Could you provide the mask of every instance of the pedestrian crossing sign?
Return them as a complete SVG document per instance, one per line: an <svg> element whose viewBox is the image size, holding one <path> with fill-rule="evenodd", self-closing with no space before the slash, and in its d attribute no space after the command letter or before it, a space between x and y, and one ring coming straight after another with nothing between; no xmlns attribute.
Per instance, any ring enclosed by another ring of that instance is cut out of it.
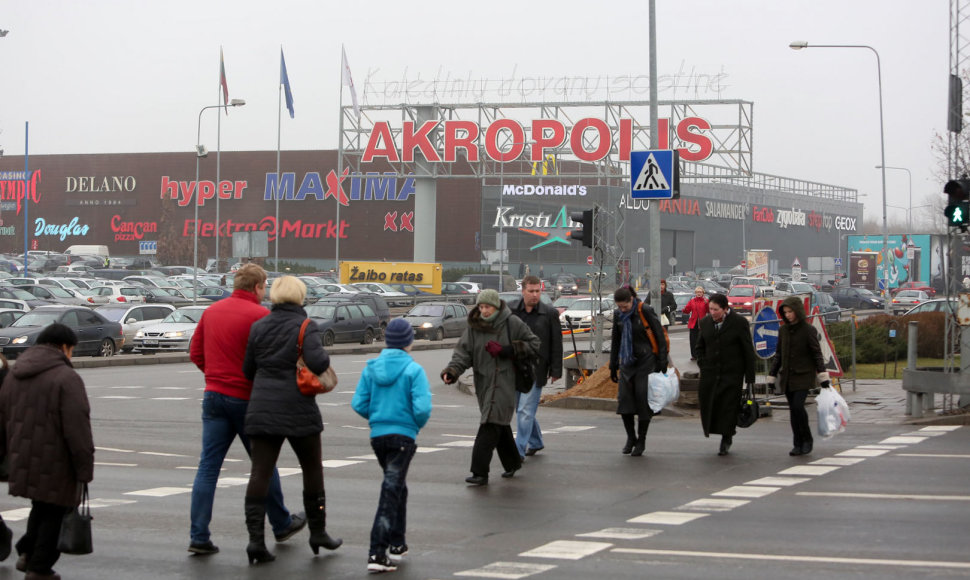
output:
<svg viewBox="0 0 970 580"><path fill-rule="evenodd" d="M679 197L679 156L677 152L672 150L652 150L650 151L631 152L630 162L631 170L631 199L667 199Z"/></svg>

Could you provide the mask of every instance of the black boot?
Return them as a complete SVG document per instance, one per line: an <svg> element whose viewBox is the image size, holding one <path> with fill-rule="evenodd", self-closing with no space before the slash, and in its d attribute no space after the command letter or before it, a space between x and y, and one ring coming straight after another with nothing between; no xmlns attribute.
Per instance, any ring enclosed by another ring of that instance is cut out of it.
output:
<svg viewBox="0 0 970 580"><path fill-rule="evenodd" d="M342 539L338 538L332 538L326 531L326 520L325 495L323 492L315 493L317 492L310 493L304 492L304 505L310 530L309 544L314 554L318 554L319 547L323 547L328 550L334 550L338 548L342 545Z"/></svg>
<svg viewBox="0 0 970 580"><path fill-rule="evenodd" d="M629 454L631 453L636 442L636 436L634 428L634 418L632 414L625 414L621 415L626 433L627 433L627 439L626 443L622 449L622 454Z"/></svg>
<svg viewBox="0 0 970 580"><path fill-rule="evenodd" d="M649 424L649 422L645 422L641 420L638 425L638 433L635 445L633 447L630 456L642 456L645 450L645 441Z"/></svg>
<svg viewBox="0 0 970 580"><path fill-rule="evenodd" d="M727 435L722 435L721 441L718 454L719 456L723 456L727 455L731 446L733 442L733 436Z"/></svg>
<svg viewBox="0 0 970 580"><path fill-rule="evenodd" d="M7 527L0 516L0 561L6 560L10 555L12 548L12 538L13 534L9 527Z"/></svg>
<svg viewBox="0 0 970 580"><path fill-rule="evenodd" d="M245 513L247 529L249 534L249 543L246 548L249 564L255 564L275 561L275 556L266 549L264 536L265 520L265 497L245 496Z"/></svg>

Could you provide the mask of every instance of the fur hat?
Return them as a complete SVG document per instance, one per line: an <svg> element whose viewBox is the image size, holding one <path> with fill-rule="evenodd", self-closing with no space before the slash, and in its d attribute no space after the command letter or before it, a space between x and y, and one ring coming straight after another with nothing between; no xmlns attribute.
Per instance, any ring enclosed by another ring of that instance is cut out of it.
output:
<svg viewBox="0 0 970 580"><path fill-rule="evenodd" d="M390 321L385 330L385 346L388 348L394 348L403 349L412 344L414 337L414 332L410 323L406 320L402 318L395 318Z"/></svg>
<svg viewBox="0 0 970 580"><path fill-rule="evenodd" d="M501 300L497 291L493 289L485 289L480 292L477 297L476 304L488 304L493 306L496 308L501 308Z"/></svg>

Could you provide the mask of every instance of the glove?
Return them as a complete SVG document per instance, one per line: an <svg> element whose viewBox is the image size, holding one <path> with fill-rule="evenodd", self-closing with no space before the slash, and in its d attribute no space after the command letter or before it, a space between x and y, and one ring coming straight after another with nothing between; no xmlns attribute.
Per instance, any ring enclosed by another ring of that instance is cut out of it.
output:
<svg viewBox="0 0 970 580"><path fill-rule="evenodd" d="M502 345L496 341L490 340L485 347L486 351L494 358L499 356L503 349Z"/></svg>
<svg viewBox="0 0 970 580"><path fill-rule="evenodd" d="M509 359L514 357L514 347L511 345L503 346L499 352L498 357L504 359Z"/></svg>
<svg viewBox="0 0 970 580"><path fill-rule="evenodd" d="M445 384L454 384L457 380L457 376L452 372L450 368L449 368L442 371L440 376Z"/></svg>
<svg viewBox="0 0 970 580"><path fill-rule="evenodd" d="M831 386L831 382L828 380L820 382L820 386L823 388L830 388Z"/></svg>
<svg viewBox="0 0 970 580"><path fill-rule="evenodd" d="M611 367L610 372L610 378L613 383L618 383L619 380L618 375L617 369Z"/></svg>
<svg viewBox="0 0 970 580"><path fill-rule="evenodd" d="M662 373L666 373L668 366L667 360L663 360L658 362L655 368L655 372Z"/></svg>

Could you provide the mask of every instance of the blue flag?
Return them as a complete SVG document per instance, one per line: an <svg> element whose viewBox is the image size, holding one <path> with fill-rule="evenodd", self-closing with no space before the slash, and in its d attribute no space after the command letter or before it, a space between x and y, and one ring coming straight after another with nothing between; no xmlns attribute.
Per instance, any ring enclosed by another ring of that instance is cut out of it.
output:
<svg viewBox="0 0 970 580"><path fill-rule="evenodd" d="M289 81L282 49L281 47L280 82L284 89L286 105L290 116L293 119L295 115L294 110L293 98Z"/></svg>

